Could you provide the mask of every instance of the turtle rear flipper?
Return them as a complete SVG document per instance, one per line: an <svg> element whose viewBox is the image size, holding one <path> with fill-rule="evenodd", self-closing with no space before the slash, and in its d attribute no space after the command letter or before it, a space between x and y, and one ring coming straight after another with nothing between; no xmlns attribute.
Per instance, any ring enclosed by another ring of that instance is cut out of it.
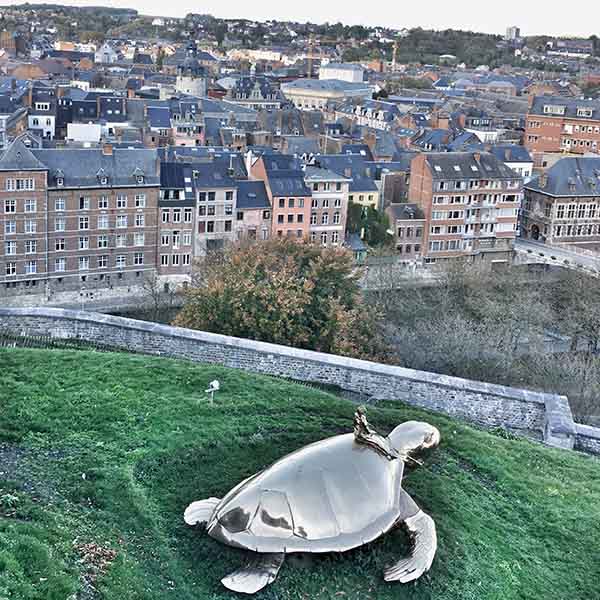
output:
<svg viewBox="0 0 600 600"><path fill-rule="evenodd" d="M274 581L284 561L285 553L263 553L259 554L255 553L251 560L243 567L220 580L224 586L233 591L249 594L255 593Z"/></svg>
<svg viewBox="0 0 600 600"><path fill-rule="evenodd" d="M406 583L417 579L430 569L437 549L437 537L435 524L432 518L421 510L415 514L405 519L404 523L412 540L412 550L410 556L399 561L384 571L384 581L398 581Z"/></svg>
<svg viewBox="0 0 600 600"><path fill-rule="evenodd" d="M189 525L206 525L212 516L216 507L220 504L221 500L217 498L209 498L204 500L193 502L187 507L184 513L184 520Z"/></svg>

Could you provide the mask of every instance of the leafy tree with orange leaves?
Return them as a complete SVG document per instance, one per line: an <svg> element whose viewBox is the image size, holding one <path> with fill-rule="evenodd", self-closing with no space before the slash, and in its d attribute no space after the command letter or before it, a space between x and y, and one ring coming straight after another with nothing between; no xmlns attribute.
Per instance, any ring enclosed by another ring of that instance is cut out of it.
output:
<svg viewBox="0 0 600 600"><path fill-rule="evenodd" d="M175 320L175 325L196 329L320 351L337 353L358 358L382 360L386 353L379 330L379 314L364 302L357 280L351 253L343 249L322 247L286 239L274 239L262 242L230 246L220 254L209 255L197 263L193 284L187 292L185 304Z"/></svg>

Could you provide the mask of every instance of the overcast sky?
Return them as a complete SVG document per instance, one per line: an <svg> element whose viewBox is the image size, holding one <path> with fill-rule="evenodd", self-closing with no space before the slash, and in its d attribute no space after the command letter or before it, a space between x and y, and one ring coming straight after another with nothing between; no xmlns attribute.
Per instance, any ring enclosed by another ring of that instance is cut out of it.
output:
<svg viewBox="0 0 600 600"><path fill-rule="evenodd" d="M245 18L263 20L272 19L319 22L342 22L346 24L386 25L397 28L421 26L436 29L455 28L496 33L503 33L508 25L520 26L523 35L542 34L587 36L600 33L600 2L596 0L576 0L572 3L560 3L547 0L506 0L483 3L479 0L437 0L426 2L404 2L391 0L373 3L356 0L307 0L297 3L286 0L271 1L265 0L203 0L64 0L47 0L51 2L82 6L97 5L135 8L143 14L167 16L183 16L189 12L207 13L226 18ZM0 0L0 5L11 5L16 3L8 0Z"/></svg>

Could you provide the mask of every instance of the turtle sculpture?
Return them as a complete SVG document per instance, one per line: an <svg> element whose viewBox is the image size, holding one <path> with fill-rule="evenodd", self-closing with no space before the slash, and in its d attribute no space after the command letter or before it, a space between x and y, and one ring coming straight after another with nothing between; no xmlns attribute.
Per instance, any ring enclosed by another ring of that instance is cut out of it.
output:
<svg viewBox="0 0 600 600"><path fill-rule="evenodd" d="M437 446L440 439L439 431L428 423L410 421L397 426L387 437L381 436L371 428L363 412L358 410L354 419L354 433L335 436L309 445L282 458L266 469L241 482L222 499L212 498L191 503L185 511L184 518L188 525L205 525L210 536L228 545L252 551L253 557L246 566L223 578L222 584L233 591L252 594L274 581L288 553L343 552L368 543L399 525L405 525L411 539L411 554L385 570L383 579L405 583L416 579L431 568L437 545L436 530L432 518L421 510L401 486L404 463L411 460L414 453Z"/></svg>

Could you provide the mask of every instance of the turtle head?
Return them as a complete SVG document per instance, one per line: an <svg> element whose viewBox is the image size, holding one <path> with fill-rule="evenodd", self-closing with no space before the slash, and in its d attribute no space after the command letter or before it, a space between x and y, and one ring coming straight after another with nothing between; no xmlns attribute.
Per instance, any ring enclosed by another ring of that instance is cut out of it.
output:
<svg viewBox="0 0 600 600"><path fill-rule="evenodd" d="M440 441L440 431L435 427L425 422L409 421L398 426L389 434L388 438L395 449L403 456L407 457L425 450L437 447Z"/></svg>

